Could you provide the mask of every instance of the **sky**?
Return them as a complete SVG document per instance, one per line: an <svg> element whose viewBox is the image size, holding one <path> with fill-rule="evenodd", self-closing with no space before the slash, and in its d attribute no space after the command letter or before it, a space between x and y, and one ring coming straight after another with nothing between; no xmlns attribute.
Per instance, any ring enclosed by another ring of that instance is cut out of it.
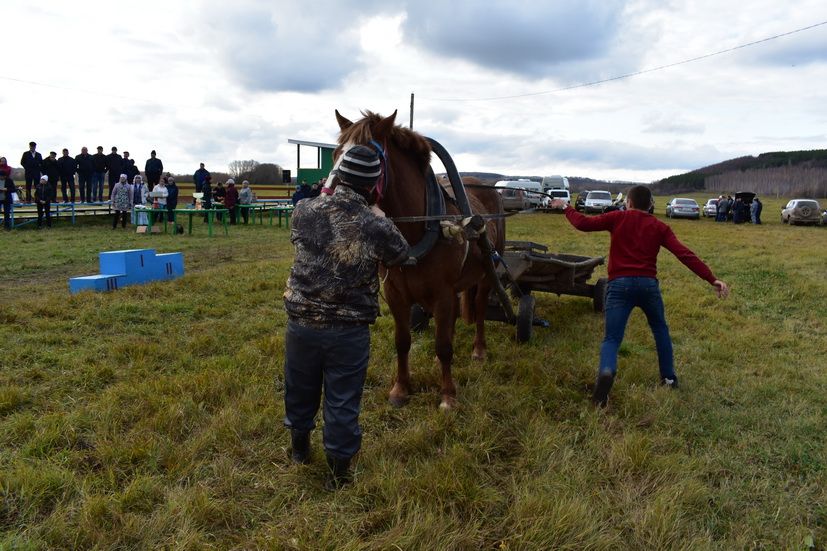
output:
<svg viewBox="0 0 827 551"><path fill-rule="evenodd" d="M0 153L15 167L32 139L43 154L66 147L75 156L82 146L127 149L141 166L153 148L172 173L192 173L202 161L213 171L223 171L235 159L253 159L296 170L296 147L288 138L333 143L338 133L334 110L355 121L364 109L388 115L397 110L397 123L409 125L411 93L415 94L413 129L442 142L462 172L482 171L513 175L562 175L648 182L731 158L771 151L827 148L827 24L688 63L662 67L827 22L827 2L820 0L734 2L730 0L455 0L451 2L423 0L280 0L96 1L73 2L42 0L36 3L1 0L4 27L0 61ZM314 151L302 148L305 167Z"/></svg>

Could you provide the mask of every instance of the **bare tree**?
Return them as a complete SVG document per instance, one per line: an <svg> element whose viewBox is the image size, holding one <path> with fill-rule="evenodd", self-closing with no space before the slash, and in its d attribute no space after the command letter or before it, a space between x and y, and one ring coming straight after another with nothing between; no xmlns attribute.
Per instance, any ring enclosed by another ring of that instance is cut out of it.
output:
<svg viewBox="0 0 827 551"><path fill-rule="evenodd" d="M246 175L251 173L261 164L252 159L250 160L235 160L229 163L229 174L235 179L240 179Z"/></svg>

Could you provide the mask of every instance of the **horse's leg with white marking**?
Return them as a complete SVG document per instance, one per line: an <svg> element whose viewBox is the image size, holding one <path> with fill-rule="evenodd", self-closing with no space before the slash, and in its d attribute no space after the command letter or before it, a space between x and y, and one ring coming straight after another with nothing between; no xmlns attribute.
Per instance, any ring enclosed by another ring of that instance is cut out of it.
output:
<svg viewBox="0 0 827 551"><path fill-rule="evenodd" d="M402 407L408 402L410 390L410 380L409 353L411 345L410 320L410 311L411 305L405 301L399 299L386 288L387 299L395 322L395 343L397 355L397 375L393 386L389 394L389 402L395 407Z"/></svg>
<svg viewBox="0 0 827 551"><path fill-rule="evenodd" d="M440 365L442 376L441 401L440 408L444 410L451 410L456 404L456 390L451 373L451 369L453 354L453 340L457 311L456 298L452 293L440 298L435 305L434 311L436 350L437 359Z"/></svg>

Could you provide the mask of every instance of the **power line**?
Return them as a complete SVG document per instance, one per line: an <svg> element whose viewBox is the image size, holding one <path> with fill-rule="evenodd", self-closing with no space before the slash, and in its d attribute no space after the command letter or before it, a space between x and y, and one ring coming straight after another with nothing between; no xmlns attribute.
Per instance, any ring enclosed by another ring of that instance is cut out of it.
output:
<svg viewBox="0 0 827 551"><path fill-rule="evenodd" d="M550 90L522 94L476 98L421 98L436 101L455 102L488 101L512 99L544 95L593 86L670 68L720 55L798 33L822 26L827 24L827 20L818 23L758 40L711 53L651 68L594 81L572 85Z"/></svg>

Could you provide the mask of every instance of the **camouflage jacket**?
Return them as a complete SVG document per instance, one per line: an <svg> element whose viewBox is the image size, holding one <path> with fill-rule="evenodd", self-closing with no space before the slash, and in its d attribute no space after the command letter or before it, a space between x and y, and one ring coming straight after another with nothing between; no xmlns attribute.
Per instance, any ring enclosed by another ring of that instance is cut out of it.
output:
<svg viewBox="0 0 827 551"><path fill-rule="evenodd" d="M408 258L409 245L391 220L374 215L363 198L346 186L338 186L334 195L302 200L297 204L292 216L291 239L295 247L295 257L284 295L285 307L289 316L309 324L322 326L357 323L373 323L379 312L378 297L378 262L388 266L399 264Z"/></svg>

